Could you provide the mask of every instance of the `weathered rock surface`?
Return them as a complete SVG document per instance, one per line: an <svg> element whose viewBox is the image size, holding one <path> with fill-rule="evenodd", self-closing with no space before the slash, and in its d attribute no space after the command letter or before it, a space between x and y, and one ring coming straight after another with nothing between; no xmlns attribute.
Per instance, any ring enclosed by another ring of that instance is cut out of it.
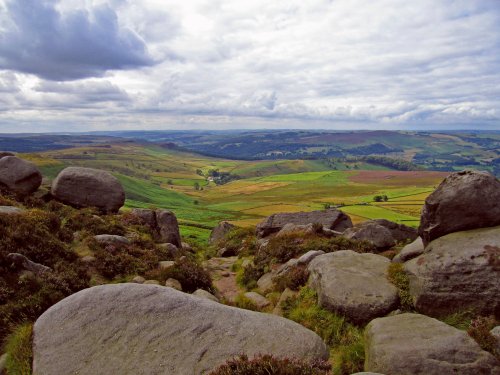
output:
<svg viewBox="0 0 500 375"><path fill-rule="evenodd" d="M42 180L42 175L36 166L29 162L13 156L7 156L0 158L0 186L19 196L26 196L36 191L40 187Z"/></svg>
<svg viewBox="0 0 500 375"><path fill-rule="evenodd" d="M263 275L258 279L257 284L258 288L261 293L265 295L273 291L274 291L275 286L273 280L273 276L274 278L275 274L271 272L268 272Z"/></svg>
<svg viewBox="0 0 500 375"><path fill-rule="evenodd" d="M5 151L0 151L0 159L8 156L15 156L15 154L11 152Z"/></svg>
<svg viewBox="0 0 500 375"><path fill-rule="evenodd" d="M34 375L77 374L82 375L107 374L194 375L203 374L233 357L243 353L251 357L260 353L269 353L278 356L292 356L305 359L328 358L328 349L317 335L296 323L279 317L230 307L183 293L170 288L133 284L102 285L81 291L63 300L46 311L36 322L34 328Z"/></svg>
<svg viewBox="0 0 500 375"><path fill-rule="evenodd" d="M450 233L478 228L490 227L500 225L500 181L488 172L470 171L463 171L450 174L426 200L422 210L419 234L422 238L425 245L435 239Z"/></svg>
<svg viewBox="0 0 500 375"><path fill-rule="evenodd" d="M350 227L352 227L351 219L344 213L336 209L329 209L321 211L289 213L280 213L272 215L262 221L257 227L257 235L261 238L280 231L286 224L305 225L318 223L329 229L341 232Z"/></svg>
<svg viewBox="0 0 500 375"><path fill-rule="evenodd" d="M418 236L418 232L415 228L409 227L403 224L399 224L385 219L376 219L372 221L386 228L390 231L393 238L396 242L409 241L414 241Z"/></svg>
<svg viewBox="0 0 500 375"><path fill-rule="evenodd" d="M435 319L421 315L407 313L389 317L376 319L369 323L365 332L365 370L389 374L408 375L422 374L429 375L458 374L462 375L493 374L498 375L500 371L500 363L490 354L482 350L476 342L463 331L461 331Z"/></svg>
<svg viewBox="0 0 500 375"><path fill-rule="evenodd" d="M205 290L201 289L197 289L196 291L192 293L192 295L197 297L207 299L215 302L219 302L218 298L212 294Z"/></svg>
<svg viewBox="0 0 500 375"><path fill-rule="evenodd" d="M367 322L374 318L385 315L397 307L399 299L397 288L387 280L386 273L390 262L387 258L374 254L359 254L350 250L345 250L318 256L309 264L308 269L310 273L309 284L318 294L318 301L321 306L327 309L344 315L349 319L357 323Z"/></svg>
<svg viewBox="0 0 500 375"><path fill-rule="evenodd" d="M0 206L0 214L7 215L15 215L20 214L25 211L23 209L11 206Z"/></svg>
<svg viewBox="0 0 500 375"><path fill-rule="evenodd" d="M135 276L131 281L133 283L142 284L147 280L143 277L138 275L139 276Z"/></svg>
<svg viewBox="0 0 500 375"><path fill-rule="evenodd" d="M175 261L160 261L159 264L158 263L160 269L164 270L168 270L174 268L176 264Z"/></svg>
<svg viewBox="0 0 500 375"><path fill-rule="evenodd" d="M99 243L105 245L113 245L117 247L121 247L123 246L130 245L131 244L130 240L125 237L117 235L101 234L102 235L98 235L94 236L94 239Z"/></svg>
<svg viewBox="0 0 500 375"><path fill-rule="evenodd" d="M243 294L245 295L244 296L252 302L258 309L262 309L270 305L270 301L266 298L259 294L255 292L247 292Z"/></svg>
<svg viewBox="0 0 500 375"><path fill-rule="evenodd" d="M493 314L500 315L500 299L498 298L500 289L500 227L494 227L453 233L434 240L426 248L424 254L405 263L405 269L408 274L410 282L410 292L415 300L415 307L419 312L436 317L472 308L479 314Z"/></svg>
<svg viewBox="0 0 500 375"><path fill-rule="evenodd" d="M400 253L395 256L392 261L394 263L403 263L416 257L424 253L424 246L421 238L419 236L415 241L405 246L400 252Z"/></svg>
<svg viewBox="0 0 500 375"><path fill-rule="evenodd" d="M349 228L343 232L343 236L349 239L363 240L367 241L371 243L379 250L384 250L389 248L395 245L395 241L390 230L383 226L376 223L372 221L369 221L358 224L351 228Z"/></svg>
<svg viewBox="0 0 500 375"><path fill-rule="evenodd" d="M213 229L210 235L209 240L209 244L215 244L220 241L224 239L227 234L236 227L232 224L226 221L222 221Z"/></svg>
<svg viewBox="0 0 500 375"><path fill-rule="evenodd" d="M294 298L294 297L299 293L288 288L286 288L282 293L275 307L272 312L273 314L281 316L283 315L283 312L282 307L285 302L290 299Z"/></svg>
<svg viewBox="0 0 500 375"><path fill-rule="evenodd" d="M32 272L37 275L40 275L44 273L52 271L51 268L41 264L32 261L25 256L21 254L17 253L9 253L7 256L8 261L12 262L16 268L21 269Z"/></svg>
<svg viewBox="0 0 500 375"><path fill-rule="evenodd" d="M170 287L180 291L182 291L182 287L181 283L177 280L172 278L170 278L166 280L165 285L166 287Z"/></svg>
<svg viewBox="0 0 500 375"><path fill-rule="evenodd" d="M5 371L6 371L7 356L9 355L5 354L7 353L0 355L0 375L6 375Z"/></svg>
<svg viewBox="0 0 500 375"><path fill-rule="evenodd" d="M54 180L52 184L51 194L58 200L64 203L78 208L87 207L95 207L104 212L117 212L123 205L125 201L125 193L121 184L113 175L106 171L96 169L79 167L69 167L62 170Z"/></svg>
<svg viewBox="0 0 500 375"><path fill-rule="evenodd" d="M491 335L496 339L497 345L496 349L499 354L500 352L500 326L495 326L490 332Z"/></svg>

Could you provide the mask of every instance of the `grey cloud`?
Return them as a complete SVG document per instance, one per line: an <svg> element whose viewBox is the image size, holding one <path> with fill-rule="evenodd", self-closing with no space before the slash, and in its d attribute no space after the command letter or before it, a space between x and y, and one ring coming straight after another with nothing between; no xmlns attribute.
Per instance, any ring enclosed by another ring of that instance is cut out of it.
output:
<svg viewBox="0 0 500 375"><path fill-rule="evenodd" d="M154 61L149 55L145 43L134 32L119 25L117 15L113 9L106 5L96 6L89 10L75 10L64 14L57 10L55 1L47 0L9 0L1 20L5 28L0 36L0 69L6 69L33 74L49 80L72 80L102 75L108 70L135 68L154 65Z"/></svg>

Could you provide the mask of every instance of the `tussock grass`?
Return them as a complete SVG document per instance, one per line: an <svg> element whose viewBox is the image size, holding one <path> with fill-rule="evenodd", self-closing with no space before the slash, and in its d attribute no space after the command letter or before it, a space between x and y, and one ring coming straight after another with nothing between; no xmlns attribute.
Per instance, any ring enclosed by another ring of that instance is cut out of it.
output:
<svg viewBox="0 0 500 375"><path fill-rule="evenodd" d="M32 349L32 334L33 326L30 322L17 327L6 339L5 350L8 355L6 365L7 375L31 375L32 371L32 360L33 356Z"/></svg>

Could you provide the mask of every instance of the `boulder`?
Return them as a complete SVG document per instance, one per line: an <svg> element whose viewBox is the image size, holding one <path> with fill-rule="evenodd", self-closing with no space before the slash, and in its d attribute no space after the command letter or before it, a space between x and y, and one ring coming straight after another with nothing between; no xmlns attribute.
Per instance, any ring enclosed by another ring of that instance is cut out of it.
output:
<svg viewBox="0 0 500 375"><path fill-rule="evenodd" d="M176 279L172 278L170 278L166 280L165 285L166 287L170 287L179 291L182 291L182 286L180 282Z"/></svg>
<svg viewBox="0 0 500 375"><path fill-rule="evenodd" d="M176 258L182 255L182 251L173 244L169 243L161 243L163 244L158 244L158 248L159 247L165 250L166 250L167 254L169 258Z"/></svg>
<svg viewBox="0 0 500 375"><path fill-rule="evenodd" d="M329 229L341 232L350 227L352 227L351 219L346 214L339 210L335 209L329 209L321 211L289 213L282 213L274 214L265 219L259 224L257 226L257 235L261 238L269 236L269 235L280 231L286 224L305 225L318 223Z"/></svg>
<svg viewBox="0 0 500 375"><path fill-rule="evenodd" d="M126 246L131 244L130 240L125 237L117 235L101 234L102 235L98 235L94 236L94 239L99 243L103 245L112 245L117 247L121 247Z"/></svg>
<svg viewBox="0 0 500 375"><path fill-rule="evenodd" d="M266 298L259 294L255 292L247 292L243 295L249 300L260 310L270 305L270 301Z"/></svg>
<svg viewBox="0 0 500 375"><path fill-rule="evenodd" d="M212 294L205 290L201 289L197 289L196 291L192 293L192 295L197 297L207 299L215 302L219 302L219 300Z"/></svg>
<svg viewBox="0 0 500 375"><path fill-rule="evenodd" d="M168 210L155 210L156 218L157 228L160 241L173 244L178 248L182 246L181 242L181 238L177 219L174 213Z"/></svg>
<svg viewBox="0 0 500 375"><path fill-rule="evenodd" d="M415 241L405 246L392 260L393 263L403 263L416 257L424 253L424 247L422 239L419 236Z"/></svg>
<svg viewBox="0 0 500 375"><path fill-rule="evenodd" d="M237 255L237 251L233 248L229 248L223 247L224 248L220 248L217 252L217 256L220 257L232 257Z"/></svg>
<svg viewBox="0 0 500 375"><path fill-rule="evenodd" d="M282 308L284 303L288 300L293 298L297 296L298 292L292 290L288 288L286 288L282 293L275 307L272 312L273 314L281 316L283 315L283 311Z"/></svg>
<svg viewBox="0 0 500 375"><path fill-rule="evenodd" d="M236 227L232 224L226 221L222 221L213 229L210 235L209 240L209 244L215 244L219 242L224 239L227 234Z"/></svg>
<svg viewBox="0 0 500 375"><path fill-rule="evenodd" d="M147 280L143 277L138 275L139 276L135 276L131 281L133 283L142 284Z"/></svg>
<svg viewBox="0 0 500 375"><path fill-rule="evenodd" d="M16 215L20 214L24 212L24 209L19 208L11 206L0 206L0 214L7 215Z"/></svg>
<svg viewBox="0 0 500 375"><path fill-rule="evenodd" d="M6 353L1 355L0 356L0 375L5 375L6 373L6 369L7 359L8 355Z"/></svg>
<svg viewBox="0 0 500 375"><path fill-rule="evenodd" d="M424 314L437 317L472 308L478 314L483 315L492 314L500 315L500 299L498 298L500 287L500 227L495 227L452 233L432 241L426 248L424 254L405 263L405 269L410 279L410 292L415 302L415 309Z"/></svg>
<svg viewBox="0 0 500 375"><path fill-rule="evenodd" d="M145 225L151 228L152 229L157 229L156 214L154 210L148 209L139 208L135 208L130 211L133 216L135 216L141 225Z"/></svg>
<svg viewBox="0 0 500 375"><path fill-rule="evenodd" d="M315 258L320 255L326 254L325 253L325 252L321 250L311 250L306 253L300 256L297 260L298 264L301 265L307 265Z"/></svg>
<svg viewBox="0 0 500 375"><path fill-rule="evenodd" d="M425 245L435 239L450 233L472 229L496 226L500 225L500 181L488 172L471 171L469 170L450 174L426 200L422 210L419 234L422 238Z"/></svg>
<svg viewBox="0 0 500 375"><path fill-rule="evenodd" d="M9 253L7 256L7 260L15 265L16 268L32 272L36 275L40 275L47 272L51 272L52 270L51 268L41 264L32 261L25 256L21 254L17 253Z"/></svg>
<svg viewBox="0 0 500 375"><path fill-rule="evenodd" d="M265 295L269 293L274 291L275 287L274 283L273 282L273 277L276 275L272 272L268 272L263 275L258 279L257 283L258 289L261 293Z"/></svg>
<svg viewBox="0 0 500 375"><path fill-rule="evenodd" d="M496 340L496 350L500 355L500 326L495 326L490 332L490 333Z"/></svg>
<svg viewBox="0 0 500 375"><path fill-rule="evenodd" d="M33 341L33 373L38 375L71 374L89 375L104 374L196 375L206 373L233 357L242 354L252 357L260 353L268 353L280 357L291 356L306 360L328 359L328 349L319 336L296 323L276 316L230 307L168 288L151 285L127 284L116 284L99 286L84 290L70 296L48 309L35 323Z"/></svg>
<svg viewBox="0 0 500 375"><path fill-rule="evenodd" d="M167 270L174 268L176 264L175 261L160 261L159 264L159 268L166 271Z"/></svg>
<svg viewBox="0 0 500 375"><path fill-rule="evenodd" d="M372 221L386 228L390 231L393 238L396 242L400 242L413 241L418 237L418 232L415 228L409 227L403 224L399 224L385 219L377 219Z"/></svg>
<svg viewBox="0 0 500 375"><path fill-rule="evenodd" d="M160 281L156 280L147 280L142 284L147 285L156 285L160 286L161 285Z"/></svg>
<svg viewBox="0 0 500 375"><path fill-rule="evenodd" d="M369 323L365 332L365 370L389 374L408 375L420 374L431 375L453 374L468 375L487 374L496 375L500 374L500 364L490 353L483 351L475 341L464 332L435 319L417 314L406 313L394 316L376 319Z"/></svg>
<svg viewBox="0 0 500 375"><path fill-rule="evenodd" d="M77 208L88 207L95 207L104 212L117 212L123 205L125 201L125 193L121 184L113 175L106 171L96 169L79 167L69 167L62 170L54 180L52 184L51 194L59 201Z"/></svg>
<svg viewBox="0 0 500 375"><path fill-rule="evenodd" d="M344 231L343 236L349 239L362 240L367 241L371 243L380 251L393 247L396 243L394 239L390 230L383 226L378 224L373 221L366 221Z"/></svg>
<svg viewBox="0 0 500 375"><path fill-rule="evenodd" d="M37 190L40 186L42 182L42 175L36 166L29 162L13 156L7 156L0 158L0 186L21 197L29 195Z"/></svg>
<svg viewBox="0 0 500 375"><path fill-rule="evenodd" d="M399 300L397 288L387 280L386 273L390 262L387 258L374 254L360 254L350 250L344 250L318 256L312 260L308 267L310 273L309 284L317 292L319 305L329 310L345 316L350 320L356 323L365 323L374 318L385 315L397 308Z"/></svg>

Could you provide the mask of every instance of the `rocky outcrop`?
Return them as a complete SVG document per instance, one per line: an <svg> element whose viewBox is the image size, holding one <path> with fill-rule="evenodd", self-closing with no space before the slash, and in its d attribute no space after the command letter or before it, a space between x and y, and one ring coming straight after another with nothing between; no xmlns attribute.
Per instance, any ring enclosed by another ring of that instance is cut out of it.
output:
<svg viewBox="0 0 500 375"><path fill-rule="evenodd" d="M419 237L414 241L407 245L393 258L392 262L397 263L403 263L416 257L424 253L424 246L421 238Z"/></svg>
<svg viewBox="0 0 500 375"><path fill-rule="evenodd" d="M209 244L215 244L219 242L224 239L227 234L236 227L232 224L226 221L222 221L213 229L210 235L209 240Z"/></svg>
<svg viewBox="0 0 500 375"><path fill-rule="evenodd" d="M69 167L62 170L54 180L52 184L51 194L59 201L77 208L88 207L95 207L104 212L117 212L123 205L125 201L125 193L121 184L115 177L108 172L96 169L79 167Z"/></svg>
<svg viewBox="0 0 500 375"><path fill-rule="evenodd" d="M26 196L36 191L40 187L42 180L42 175L35 165L31 163L14 156L7 156L0 158L0 186L21 197Z"/></svg>
<svg viewBox="0 0 500 375"><path fill-rule="evenodd" d="M182 248L181 238L177 219L174 213L168 210L162 209L155 210L145 209L132 209L131 214L137 217L141 224L149 226L152 231L154 237L157 242L169 243L173 245L177 248Z"/></svg>
<svg viewBox="0 0 500 375"><path fill-rule="evenodd" d="M270 305L270 301L266 298L259 294L255 292L248 292L244 293L244 295L245 299L246 298L260 310Z"/></svg>
<svg viewBox="0 0 500 375"><path fill-rule="evenodd" d="M500 374L500 364L490 353L483 351L475 341L464 332L432 318L417 314L411 314L407 313L373 320L366 328L365 335L365 370L387 374L410 375L418 374L433 375L453 374L468 375L487 374L496 375Z"/></svg>
<svg viewBox="0 0 500 375"><path fill-rule="evenodd" d="M326 346L317 335L296 323L279 317L230 307L160 286L133 284L118 284L93 287L74 294L48 309L35 323L33 342L33 373L39 375L68 374L92 375L97 374L143 374L158 375L163 374L178 375L203 374L233 357L243 353L251 357L260 353L268 353L277 356L291 356L309 360L316 359L327 359L329 354Z"/></svg>
<svg viewBox="0 0 500 375"><path fill-rule="evenodd" d="M387 280L386 273L390 262L387 258L374 254L359 254L350 250L345 250L318 256L312 260L308 267L310 273L309 284L317 292L319 305L331 311L344 315L350 320L357 323L367 322L374 318L386 315L397 307L399 299L397 288Z"/></svg>
<svg viewBox="0 0 500 375"><path fill-rule="evenodd" d="M418 236L418 232L415 228L409 227L403 224L399 224L385 219L374 219L373 222L386 228L390 231L393 238L397 242L414 241Z"/></svg>
<svg viewBox="0 0 500 375"><path fill-rule="evenodd" d="M405 268L410 280L410 292L414 299L417 311L432 316L440 316L472 308L477 314L500 314L500 300L498 296L500 289L500 227L493 227L449 234L433 241L426 247L424 254L405 263Z"/></svg>
<svg viewBox="0 0 500 375"><path fill-rule="evenodd" d="M0 159L1 159L8 156L15 156L15 154L11 152L5 151L0 151Z"/></svg>
<svg viewBox="0 0 500 375"><path fill-rule="evenodd" d="M437 238L453 232L500 225L500 181L488 172L470 171L463 171L450 174L426 200L422 210L419 234L422 238L425 245Z"/></svg>
<svg viewBox="0 0 500 375"><path fill-rule="evenodd" d="M219 302L219 301L216 296L215 296L207 291L206 291L202 289L197 289L196 291L192 293L192 295L197 297L207 299L215 302Z"/></svg>
<svg viewBox="0 0 500 375"><path fill-rule="evenodd" d="M336 209L327 209L329 210L307 212L287 213L279 213L270 216L257 225L257 235L261 238L269 236L269 235L280 231L286 224L305 225L318 223L330 230L341 232L350 227L352 227L351 219L344 213Z"/></svg>
<svg viewBox="0 0 500 375"><path fill-rule="evenodd" d="M380 251L387 249L395 245L396 243L394 239L390 230L383 226L376 223L372 221L367 221L348 229L343 232L343 236L349 239L362 240L367 241L371 243Z"/></svg>

